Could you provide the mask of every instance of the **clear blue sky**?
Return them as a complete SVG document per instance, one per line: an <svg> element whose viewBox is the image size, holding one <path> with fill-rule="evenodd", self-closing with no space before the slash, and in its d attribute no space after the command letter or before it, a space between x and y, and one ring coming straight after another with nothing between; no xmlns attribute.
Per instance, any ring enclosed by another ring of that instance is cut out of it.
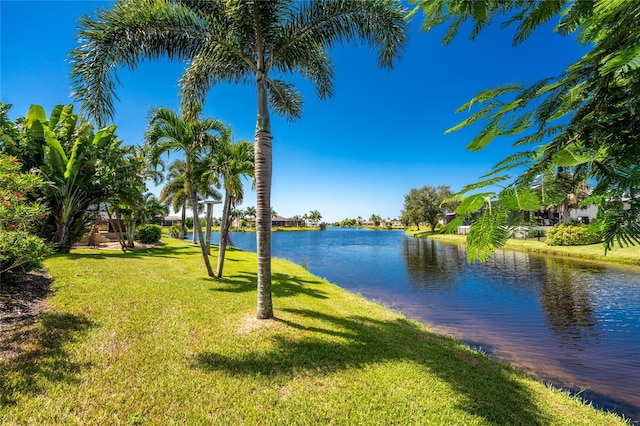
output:
<svg viewBox="0 0 640 426"><path fill-rule="evenodd" d="M375 55L365 47L341 47L333 50L336 78L334 98L319 102L312 86L296 78L305 100L303 119L290 124L277 117L272 118L274 140L272 206L281 216L291 216L318 210L327 222L376 214L385 217L399 217L406 192L424 185L448 185L457 190L474 181L500 159L513 151L506 139L481 153L466 152L465 147L478 129L465 130L444 136L444 131L464 119L467 115L454 112L480 90L511 82L532 83L542 78L559 74L585 51L573 41L551 33L548 26L517 47L512 47L512 29L501 30L499 21L473 41L467 39L469 31L464 29L448 47L441 46L443 28L438 28L427 36L419 30L421 16L417 15L411 25L410 43L392 71L378 69ZM77 45L75 38L78 17L101 7L108 8L111 1L14 1L0 0L0 102L14 104L9 116L14 119L25 115L30 104L41 104L48 113L55 104L72 102L67 54ZM117 89L116 118L119 136L126 144L141 144L149 108L161 106L178 110L177 83L184 64L154 62L142 64L134 73L123 69L118 73L123 85ZM253 140L256 112L254 86L216 86L208 95L204 115L224 120L233 127L235 139ZM243 208L255 204L255 194L248 185ZM157 195L159 188L150 188Z"/></svg>

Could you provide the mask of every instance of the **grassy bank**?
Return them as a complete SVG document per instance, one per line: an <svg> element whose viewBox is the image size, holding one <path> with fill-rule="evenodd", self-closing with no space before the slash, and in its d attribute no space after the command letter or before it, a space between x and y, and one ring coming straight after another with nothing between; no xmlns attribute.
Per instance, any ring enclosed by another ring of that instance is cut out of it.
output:
<svg viewBox="0 0 640 426"><path fill-rule="evenodd" d="M198 250L181 241L169 240L167 246L132 252L84 250L53 257L45 263L53 278L54 294L48 301L48 311L30 326L24 326L3 337L2 346L24 344L16 355L0 360L0 424L158 424L285 425L428 424L505 425L622 424L618 417L598 411L511 368L490 359L399 315L307 273L303 268L281 260L273 261L273 286L276 320L255 321L256 254L229 249L224 280L206 279Z"/></svg>
<svg viewBox="0 0 640 426"><path fill-rule="evenodd" d="M526 240L520 239L509 239L502 249L514 250L579 258L625 264L640 265L640 246L619 247L617 246L612 249L605 255L603 245L597 244L582 246L549 246L544 242L534 238ZM407 230L407 234L421 238L429 238L459 244L465 244L466 240L466 235L446 234L436 234L426 231Z"/></svg>

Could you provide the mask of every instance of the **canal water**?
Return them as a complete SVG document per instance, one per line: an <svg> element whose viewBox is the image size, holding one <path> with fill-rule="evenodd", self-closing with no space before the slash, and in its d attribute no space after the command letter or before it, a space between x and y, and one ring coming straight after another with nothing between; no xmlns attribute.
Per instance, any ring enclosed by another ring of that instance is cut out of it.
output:
<svg viewBox="0 0 640 426"><path fill-rule="evenodd" d="M546 382L577 392L601 408L617 412L635 420L640 420L640 267L617 265L499 250L488 263L467 265L464 246L408 237L401 231L374 231L363 229L329 228L319 232L274 232L272 236L272 255L306 265L309 271L342 287L388 306L440 332L448 334L498 359L506 360ZM251 251L256 251L255 233L232 233L232 240L237 247ZM218 242L219 235L214 233L211 241Z"/></svg>

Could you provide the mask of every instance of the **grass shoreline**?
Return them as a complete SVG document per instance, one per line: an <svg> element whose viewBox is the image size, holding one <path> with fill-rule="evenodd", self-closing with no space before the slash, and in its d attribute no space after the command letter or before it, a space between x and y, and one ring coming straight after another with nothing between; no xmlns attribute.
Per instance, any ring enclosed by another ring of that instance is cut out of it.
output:
<svg viewBox="0 0 640 426"><path fill-rule="evenodd" d="M308 273L301 266L279 259L273 259L273 290L276 319L255 320L256 254L229 248L225 279L207 279L198 250L182 241L168 239L166 245L132 252L77 250L48 259L45 264L54 281L54 295L47 301L48 311L32 324L3 337L2 344L10 345L21 337L29 340L21 355L12 360L0 360L0 423L5 424L264 424L272 425L361 424L573 425L584 424L625 424L618 416L598 411L561 391L547 387L515 368L491 359L390 310Z"/></svg>
<svg viewBox="0 0 640 426"><path fill-rule="evenodd" d="M500 250L511 250L541 254L575 258L580 259L629 265L640 265L640 246L619 247L617 246L612 249L605 255L602 244L596 244L584 246L549 246L544 242L533 238L528 240L510 238L507 242ZM455 244L466 245L466 235L433 233L426 231L406 230L407 235L419 238L427 238Z"/></svg>

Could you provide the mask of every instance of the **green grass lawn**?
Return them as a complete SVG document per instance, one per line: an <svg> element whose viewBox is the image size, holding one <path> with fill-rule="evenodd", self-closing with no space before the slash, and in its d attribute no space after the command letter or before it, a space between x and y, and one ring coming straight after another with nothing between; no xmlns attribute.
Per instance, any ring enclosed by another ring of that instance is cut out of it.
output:
<svg viewBox="0 0 640 426"><path fill-rule="evenodd" d="M640 245L620 247L617 245L605 254L604 249L602 244L597 244L582 246L549 246L543 241L539 241L535 238L525 240L523 239L509 239L503 248L507 249L555 255L619 263L636 265L640 264ZM423 231L409 230L406 234L422 238L429 238L459 244L464 244L466 240L466 235L448 234L435 234L428 231Z"/></svg>
<svg viewBox="0 0 640 426"><path fill-rule="evenodd" d="M274 320L254 320L256 304L256 254L230 249L225 267L227 279L207 279L198 250L183 242L169 239L166 246L135 252L81 250L51 258L45 263L53 279L54 294L48 300L48 311L34 323L12 331L0 344L22 346L18 355L0 360L0 424L34 424L255 425L436 425L590 425L623 424L617 416L600 412L503 364L494 361L393 312L307 273L303 268L282 260L273 261Z"/></svg>

